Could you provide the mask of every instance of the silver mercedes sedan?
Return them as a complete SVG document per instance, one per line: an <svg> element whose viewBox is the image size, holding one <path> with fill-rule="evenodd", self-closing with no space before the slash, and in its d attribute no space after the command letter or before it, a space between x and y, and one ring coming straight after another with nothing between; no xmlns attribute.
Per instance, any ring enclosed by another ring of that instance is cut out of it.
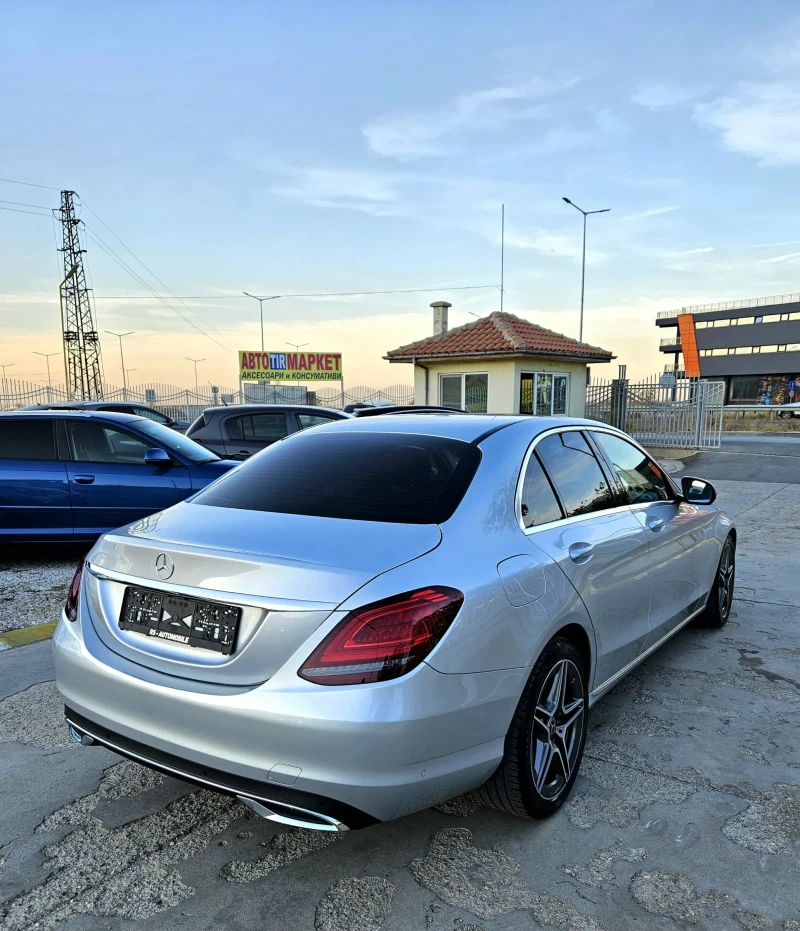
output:
<svg viewBox="0 0 800 931"><path fill-rule="evenodd" d="M715 504L712 485L688 476L677 486L637 443L609 426L577 419L418 413L349 420L313 428L276 443L180 504L102 537L77 572L53 642L58 684L72 736L85 745L98 744L169 774L237 797L263 817L291 825L339 832L402 816L475 788L485 803L518 816L540 818L554 813L568 796L579 770L590 708L604 693L693 618L718 628L728 620L734 584L736 530Z"/></svg>

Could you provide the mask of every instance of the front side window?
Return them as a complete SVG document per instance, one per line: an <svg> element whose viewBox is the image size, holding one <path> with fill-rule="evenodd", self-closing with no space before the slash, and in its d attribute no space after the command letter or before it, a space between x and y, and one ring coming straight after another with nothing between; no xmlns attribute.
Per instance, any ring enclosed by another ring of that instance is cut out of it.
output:
<svg viewBox="0 0 800 931"><path fill-rule="evenodd" d="M147 418L157 423L165 425L168 425L172 422L166 416L156 411L146 407L136 407L133 412L135 415Z"/></svg>
<svg viewBox="0 0 800 931"><path fill-rule="evenodd" d="M638 448L622 438L603 432L593 432L592 435L611 463L625 493L628 503L633 504L672 500L673 493L662 470Z"/></svg>
<svg viewBox="0 0 800 931"><path fill-rule="evenodd" d="M23 420L15 418L0 419L0 459L9 460L46 460L51 461L57 459L54 435L53 422L47 419L35 420Z"/></svg>
<svg viewBox="0 0 800 931"><path fill-rule="evenodd" d="M143 465L146 451L152 448L151 444L127 432L100 422L68 422L67 427L70 447L74 460L81 462L129 464Z"/></svg>
<svg viewBox="0 0 800 931"><path fill-rule="evenodd" d="M329 423L336 419L330 416L318 414L298 413L297 416L301 430L318 425Z"/></svg>
<svg viewBox="0 0 800 931"><path fill-rule="evenodd" d="M523 481L521 499L521 514L523 525L526 529L562 518L563 514L553 489L544 471L535 451L533 451L528 462Z"/></svg>
<svg viewBox="0 0 800 931"><path fill-rule="evenodd" d="M488 407L488 374L482 373L471 373L467 374L440 375L440 402L442 406L461 410L465 409L472 413L487 413Z"/></svg>
<svg viewBox="0 0 800 931"><path fill-rule="evenodd" d="M614 502L611 490L597 459L580 432L570 431L546 437L536 445L536 450L554 483L568 516L574 516L594 512L612 507Z"/></svg>

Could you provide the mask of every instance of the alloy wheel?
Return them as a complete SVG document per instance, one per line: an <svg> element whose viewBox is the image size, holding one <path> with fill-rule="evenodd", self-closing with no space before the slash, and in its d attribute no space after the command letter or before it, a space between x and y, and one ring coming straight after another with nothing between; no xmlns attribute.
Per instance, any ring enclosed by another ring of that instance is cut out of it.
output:
<svg viewBox="0 0 800 931"><path fill-rule="evenodd" d="M568 659L562 659L555 664L548 675L542 688L534 711L531 747L531 767L536 790L541 798L550 801L556 798L570 781L580 753L585 711L584 686L581 673L575 663Z"/></svg>
<svg viewBox="0 0 800 931"><path fill-rule="evenodd" d="M734 549L730 543L726 543L721 558L718 574L718 600L719 614L722 619L726 619L731 608L733 597L735 565Z"/></svg>

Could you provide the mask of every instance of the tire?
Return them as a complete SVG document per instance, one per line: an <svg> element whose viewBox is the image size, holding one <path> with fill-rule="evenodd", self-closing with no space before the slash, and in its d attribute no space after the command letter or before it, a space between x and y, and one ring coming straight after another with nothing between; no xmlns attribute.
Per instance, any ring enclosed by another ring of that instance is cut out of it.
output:
<svg viewBox="0 0 800 931"><path fill-rule="evenodd" d="M729 620L735 583L735 543L732 536L728 536L723 547L714 581L705 610L698 618L699 625L710 628L723 628Z"/></svg>
<svg viewBox="0 0 800 931"><path fill-rule="evenodd" d="M571 641L558 636L548 644L535 664L520 700L506 738L504 756L496 772L477 792L483 803L498 810L526 818L542 819L555 813L568 797L577 775L583 753L587 730L588 708L588 677L583 657Z"/></svg>
<svg viewBox="0 0 800 931"><path fill-rule="evenodd" d="M778 415L781 419L789 419L793 417L793 412L789 411L780 411Z"/></svg>

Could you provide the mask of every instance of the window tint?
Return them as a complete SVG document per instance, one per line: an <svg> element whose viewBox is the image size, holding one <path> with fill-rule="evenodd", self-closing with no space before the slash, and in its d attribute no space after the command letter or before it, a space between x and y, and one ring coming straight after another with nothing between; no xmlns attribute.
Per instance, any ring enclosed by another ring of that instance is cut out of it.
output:
<svg viewBox="0 0 800 931"><path fill-rule="evenodd" d="M399 434L358 434L347 432L308 430L270 447L192 499L196 504L251 510L356 520L419 524L436 524L448 519L458 506L480 462L480 451L468 443L447 438Z"/></svg>
<svg viewBox="0 0 800 931"><path fill-rule="evenodd" d="M255 413L232 418L226 421L226 431L229 439L269 442L273 442L288 435L287 419L285 413Z"/></svg>
<svg viewBox="0 0 800 931"><path fill-rule="evenodd" d="M188 437L160 424L144 419L136 421L136 429L147 436L152 438L154 442L147 442L148 448L160 447L172 452L176 452L191 462L200 464L218 460L219 457Z"/></svg>
<svg viewBox="0 0 800 931"><path fill-rule="evenodd" d="M171 422L165 415L146 407L137 407L133 409L133 413L139 416L147 418L157 423L167 425Z"/></svg>
<svg viewBox="0 0 800 931"><path fill-rule="evenodd" d="M521 501L521 513L524 526L528 528L559 519L563 516L562 511L548 479L535 452L529 458L523 482Z"/></svg>
<svg viewBox="0 0 800 931"><path fill-rule="evenodd" d="M659 467L633 445L622 438L601 432L593 432L592 435L611 462L625 492L628 502L632 504L636 503L671 500L673 495L667 481Z"/></svg>
<svg viewBox="0 0 800 931"><path fill-rule="evenodd" d="M53 422L49 420L24 420L13 418L0 419L0 459L13 459L56 460L56 455Z"/></svg>
<svg viewBox="0 0 800 931"><path fill-rule="evenodd" d="M70 446L75 461L105 463L134 464L144 464L144 453L153 446L130 433L98 422L68 422L67 427Z"/></svg>
<svg viewBox="0 0 800 931"><path fill-rule="evenodd" d="M568 516L583 514L605 509L613 505L612 493L598 462L581 433L572 431L548 436L537 445L536 449L555 484Z"/></svg>
<svg viewBox="0 0 800 931"><path fill-rule="evenodd" d="M321 424L329 423L338 418L334 418L327 415L318 414L298 413L297 416L300 428L303 429Z"/></svg>

